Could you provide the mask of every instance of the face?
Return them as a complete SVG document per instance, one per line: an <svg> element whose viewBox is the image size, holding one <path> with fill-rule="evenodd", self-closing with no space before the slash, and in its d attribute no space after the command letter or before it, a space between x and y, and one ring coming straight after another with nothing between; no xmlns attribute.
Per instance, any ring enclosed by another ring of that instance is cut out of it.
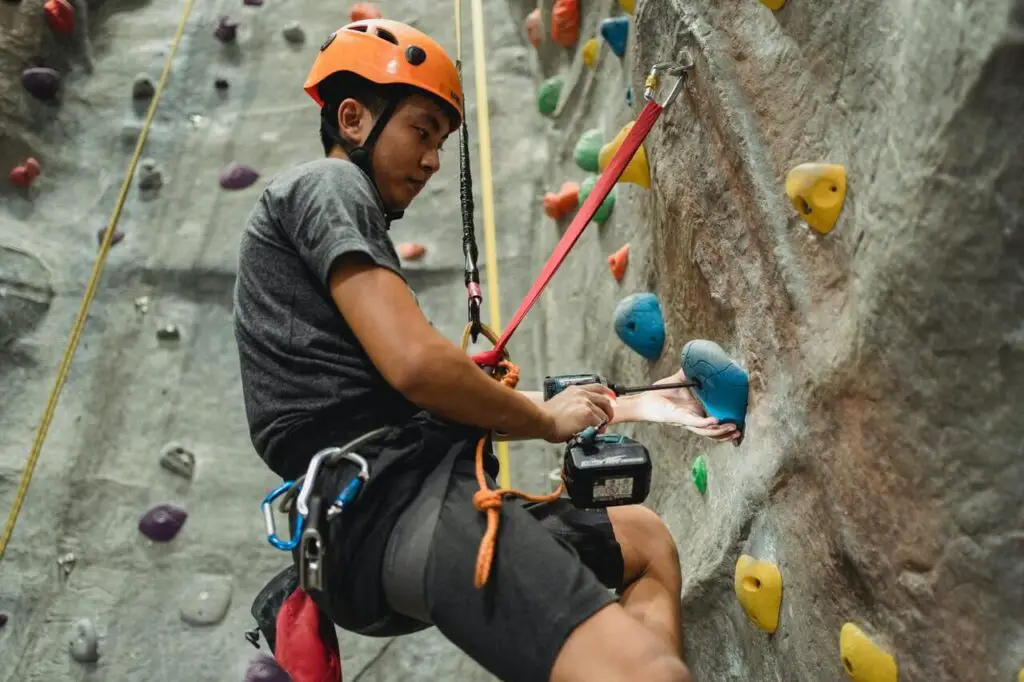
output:
<svg viewBox="0 0 1024 682"><path fill-rule="evenodd" d="M440 154L449 134L451 122L440 105L428 97L414 93L402 101L379 136L372 151L372 162L378 189L387 208L392 211L405 210L430 179L440 168ZM373 115L356 101L348 100L339 108L339 119L342 134L358 144L366 139L373 127Z"/></svg>

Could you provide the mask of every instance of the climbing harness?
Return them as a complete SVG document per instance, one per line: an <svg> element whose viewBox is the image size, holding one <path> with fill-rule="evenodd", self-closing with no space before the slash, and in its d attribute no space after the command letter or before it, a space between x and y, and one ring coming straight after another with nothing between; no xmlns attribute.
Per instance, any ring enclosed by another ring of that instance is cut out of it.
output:
<svg viewBox="0 0 1024 682"><path fill-rule="evenodd" d="M0 542L0 561L4 555L11 538L52 420L75 353L110 250L114 242L114 236L142 151L155 117L156 110L169 77L171 66L183 36L195 0L187 0L165 60L163 69L152 98L116 201L114 210L103 234L95 262L52 389L27 462L15 494L14 503L8 517Z"/></svg>

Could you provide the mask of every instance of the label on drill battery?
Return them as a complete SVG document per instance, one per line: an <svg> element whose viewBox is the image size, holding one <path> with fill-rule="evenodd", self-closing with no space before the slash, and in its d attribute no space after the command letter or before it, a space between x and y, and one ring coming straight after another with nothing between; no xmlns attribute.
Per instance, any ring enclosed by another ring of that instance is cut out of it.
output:
<svg viewBox="0 0 1024 682"><path fill-rule="evenodd" d="M626 454L621 454L617 455L611 455L603 457L599 456L589 456L581 459L576 465L581 469L585 469L615 465L621 466L635 464L642 464L647 461L644 457Z"/></svg>
<svg viewBox="0 0 1024 682"><path fill-rule="evenodd" d="M592 498L594 502L601 502L613 500L631 499L633 494L634 480L630 477L615 478L605 479L599 483L595 483L593 487Z"/></svg>

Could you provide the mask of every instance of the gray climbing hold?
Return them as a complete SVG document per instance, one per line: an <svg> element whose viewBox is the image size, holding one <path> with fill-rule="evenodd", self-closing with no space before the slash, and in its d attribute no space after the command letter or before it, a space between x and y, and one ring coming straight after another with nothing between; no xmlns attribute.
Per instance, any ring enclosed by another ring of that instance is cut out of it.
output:
<svg viewBox="0 0 1024 682"><path fill-rule="evenodd" d="M301 25L296 21L290 21L283 27L282 31L283 37L290 43L297 44L305 41L305 32Z"/></svg>
<svg viewBox="0 0 1024 682"><path fill-rule="evenodd" d="M278 663L273 657L265 654L259 654L250 662L245 674L244 682L291 682L291 677Z"/></svg>
<svg viewBox="0 0 1024 682"><path fill-rule="evenodd" d="M121 129L121 139L124 144L134 144L137 140L142 131L143 125L140 121L127 121L122 124Z"/></svg>
<svg viewBox="0 0 1024 682"><path fill-rule="evenodd" d="M244 164L234 163L221 170L219 180L220 186L224 189L243 189L249 187L258 179L259 175L257 171L251 167Z"/></svg>
<svg viewBox="0 0 1024 682"><path fill-rule="evenodd" d="M49 101L54 99L59 91L61 80L60 74L56 70L46 67L33 67L23 70L21 77L21 82L25 90L34 97L43 101Z"/></svg>
<svg viewBox="0 0 1024 682"><path fill-rule="evenodd" d="M69 644L70 653L73 659L81 663L90 663L95 662L99 659L98 644L98 635L92 622L86 617L75 622L72 627Z"/></svg>
<svg viewBox="0 0 1024 682"><path fill-rule="evenodd" d="M0 611L0 630L9 622L10 615L6 612Z"/></svg>
<svg viewBox="0 0 1024 682"><path fill-rule="evenodd" d="M140 521L138 526L141 533L154 542L168 542L176 537L187 518L188 514L184 508L170 503L163 503L156 506L147 511Z"/></svg>
<svg viewBox="0 0 1024 682"><path fill-rule="evenodd" d="M124 233L115 228L114 232L111 239L111 246L114 246L124 239ZM97 242L100 247L103 241L106 230L106 226L97 230Z"/></svg>
<svg viewBox="0 0 1024 682"><path fill-rule="evenodd" d="M7 245L0 244L0 319L0 349L35 330L46 315L55 296L52 273L40 258L32 251Z"/></svg>
<svg viewBox="0 0 1024 682"><path fill-rule="evenodd" d="M195 626L204 626L218 624L225 616L231 601L232 591L232 582L229 576L204 576L195 580L187 589L182 599L180 607L180 616L185 622Z"/></svg>
<svg viewBox="0 0 1024 682"><path fill-rule="evenodd" d="M69 552L64 554L57 559L58 566L60 567L62 574L65 578L68 577L73 570L77 562L77 558L73 553Z"/></svg>
<svg viewBox="0 0 1024 682"><path fill-rule="evenodd" d="M152 79L147 74L141 73L135 77L132 87L132 95L133 99L149 99L155 95L155 85Z"/></svg>
<svg viewBox="0 0 1024 682"><path fill-rule="evenodd" d="M163 184L163 172L154 159L146 158L141 161L138 174L139 189L146 191L153 191L159 189Z"/></svg>
<svg viewBox="0 0 1024 682"><path fill-rule="evenodd" d="M237 32L238 22L229 18L228 16L221 16L214 32L215 37L222 42L226 43L233 42L237 36Z"/></svg>
<svg viewBox="0 0 1024 682"><path fill-rule="evenodd" d="M243 0L243 4L249 6L261 6L264 4L264 0Z"/></svg>
<svg viewBox="0 0 1024 682"><path fill-rule="evenodd" d="M227 79L223 78L215 78L214 85L216 89L221 91L225 90L229 87L229 83Z"/></svg>
<svg viewBox="0 0 1024 682"><path fill-rule="evenodd" d="M164 448L159 461L161 467L170 472L190 480L194 477L195 463L195 455L178 443L170 443Z"/></svg>
<svg viewBox="0 0 1024 682"><path fill-rule="evenodd" d="M156 333L158 340L176 340L180 339L180 332L175 324L167 324L158 329Z"/></svg>

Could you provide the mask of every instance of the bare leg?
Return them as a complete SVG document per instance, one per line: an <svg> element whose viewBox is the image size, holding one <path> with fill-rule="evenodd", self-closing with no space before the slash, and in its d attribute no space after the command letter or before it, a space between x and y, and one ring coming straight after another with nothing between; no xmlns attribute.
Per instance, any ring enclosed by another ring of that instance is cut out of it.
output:
<svg viewBox="0 0 1024 682"><path fill-rule="evenodd" d="M653 511L638 505L609 508L609 515L616 538L622 548L624 563L624 587L620 593L622 606L626 612L671 646L673 651L682 656L683 631L680 601L682 582L678 553L674 540L664 523Z"/></svg>

